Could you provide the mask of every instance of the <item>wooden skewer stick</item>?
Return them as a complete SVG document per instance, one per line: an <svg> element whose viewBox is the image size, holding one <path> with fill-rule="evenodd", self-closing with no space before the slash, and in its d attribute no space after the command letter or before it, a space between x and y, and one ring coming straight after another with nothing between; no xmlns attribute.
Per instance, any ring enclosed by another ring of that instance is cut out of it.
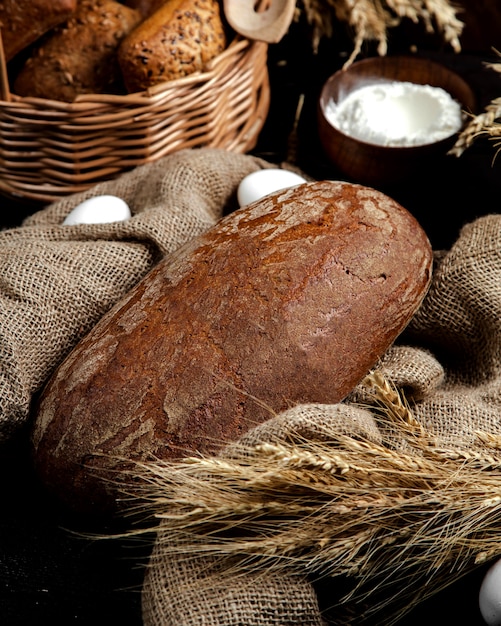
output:
<svg viewBox="0 0 501 626"><path fill-rule="evenodd" d="M0 95L2 100L7 102L11 102L11 95L9 87L8 75L7 70L7 66L2 39L1 28L0 29Z"/></svg>

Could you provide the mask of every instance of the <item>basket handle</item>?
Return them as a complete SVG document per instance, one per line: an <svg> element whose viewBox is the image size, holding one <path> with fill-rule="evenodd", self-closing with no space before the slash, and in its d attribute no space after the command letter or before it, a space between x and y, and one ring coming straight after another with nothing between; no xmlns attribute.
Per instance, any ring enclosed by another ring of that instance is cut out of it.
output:
<svg viewBox="0 0 501 626"><path fill-rule="evenodd" d="M7 65L4 50L2 37L1 30L1 21L0 24L0 99L7 102L11 102L11 96L9 86L8 76L7 71Z"/></svg>
<svg viewBox="0 0 501 626"><path fill-rule="evenodd" d="M263 10L256 10L256 4L254 0L224 0L224 11L227 21L235 31L246 38L269 43L278 43L288 30L292 21L296 5L296 0L268 0Z"/></svg>

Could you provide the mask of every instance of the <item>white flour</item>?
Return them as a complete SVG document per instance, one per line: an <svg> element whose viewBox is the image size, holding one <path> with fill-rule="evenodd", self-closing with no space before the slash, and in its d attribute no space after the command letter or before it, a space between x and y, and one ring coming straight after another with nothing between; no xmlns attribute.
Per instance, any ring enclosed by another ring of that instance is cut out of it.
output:
<svg viewBox="0 0 501 626"><path fill-rule="evenodd" d="M395 81L384 83L374 83L356 89L337 104L331 99L326 109L326 117L332 125L345 134L369 143L388 146L412 146L432 143L448 137L460 129L462 122L461 106L443 89L426 85Z"/></svg>

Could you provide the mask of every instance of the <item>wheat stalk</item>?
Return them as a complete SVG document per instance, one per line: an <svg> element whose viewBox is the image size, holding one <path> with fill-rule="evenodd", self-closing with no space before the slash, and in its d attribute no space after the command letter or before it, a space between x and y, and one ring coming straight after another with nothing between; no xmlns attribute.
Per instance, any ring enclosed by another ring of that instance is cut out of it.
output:
<svg viewBox="0 0 501 626"><path fill-rule="evenodd" d="M344 67L349 66L360 53L365 42L376 41L378 45L378 53L384 56L387 51L387 34L389 29L398 26L403 19L409 19L416 23L423 22L427 32L439 32L445 41L458 53L461 48L459 38L465 24L457 17L458 9L447 0L303 0L302 4L305 16L312 29L312 42L314 50L318 49L319 42L324 37L332 37L334 19L346 24L353 35L353 49Z"/></svg>
<svg viewBox="0 0 501 626"><path fill-rule="evenodd" d="M415 419L408 403L400 392L380 370L374 370L363 379L362 384L373 390L375 399L384 409L386 414L394 419L400 425L404 424L409 427L414 431L418 431L422 437L424 432L419 421Z"/></svg>
<svg viewBox="0 0 501 626"><path fill-rule="evenodd" d="M484 136L496 137L501 136L501 125L498 121L501 117L501 97L494 99L485 109L483 112L475 116L471 116L468 123L459 135L454 146L449 153L454 156L461 156L467 148L469 148L479 137Z"/></svg>
<svg viewBox="0 0 501 626"><path fill-rule="evenodd" d="M233 576L258 571L298 573L324 577L344 575L353 584L343 602L370 598L374 612L385 610L386 625L417 603L416 592L421 600L501 552L501 463L495 452L501 449L501 438L487 433L476 433L481 447L477 451L440 447L433 436L419 423L402 394L377 370L362 381L373 393L381 430L392 435L381 443L333 431L319 441L293 436L286 441L262 442L252 446L232 447L232 457L191 457L176 463L138 463L135 479L139 478L142 486L135 494L160 522L158 559L174 555L205 555L226 561ZM396 431L408 446L394 447Z"/></svg>
<svg viewBox="0 0 501 626"><path fill-rule="evenodd" d="M485 108L483 112L477 115L471 115L468 123L460 133L455 144L449 153L454 156L459 157L479 138L483 136L494 138L501 136L501 123L498 122L501 118L501 97L496 97ZM501 64L497 63L488 63L487 66L496 72L501 73ZM494 143L495 147L499 149L500 143Z"/></svg>

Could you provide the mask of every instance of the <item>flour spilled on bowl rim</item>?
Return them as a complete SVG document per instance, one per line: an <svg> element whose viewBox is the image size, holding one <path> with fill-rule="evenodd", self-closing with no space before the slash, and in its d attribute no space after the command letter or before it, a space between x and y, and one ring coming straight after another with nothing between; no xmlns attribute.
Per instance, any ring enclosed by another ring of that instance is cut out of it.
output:
<svg viewBox="0 0 501 626"><path fill-rule="evenodd" d="M451 136L461 128L463 121L461 105L445 90L441 88L404 81L390 81L366 84L355 89L337 103L331 98L327 104L325 111L326 119L337 129L347 135L365 142L382 146L409 147L434 143Z"/></svg>

